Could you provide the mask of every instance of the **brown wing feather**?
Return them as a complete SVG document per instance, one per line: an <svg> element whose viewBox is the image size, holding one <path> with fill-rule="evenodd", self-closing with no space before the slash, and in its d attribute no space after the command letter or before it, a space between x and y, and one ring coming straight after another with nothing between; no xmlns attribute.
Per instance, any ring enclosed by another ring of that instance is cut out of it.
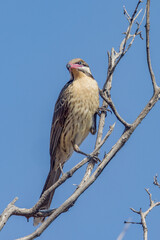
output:
<svg viewBox="0 0 160 240"><path fill-rule="evenodd" d="M70 80L63 88L61 91L55 106L53 117L51 130L50 137L50 148L51 164L51 168L53 168L54 164L54 157L56 148L59 142L60 138L64 125L66 119L68 114L69 105L68 101L69 99L68 95L69 95L68 87L72 84L73 80Z"/></svg>

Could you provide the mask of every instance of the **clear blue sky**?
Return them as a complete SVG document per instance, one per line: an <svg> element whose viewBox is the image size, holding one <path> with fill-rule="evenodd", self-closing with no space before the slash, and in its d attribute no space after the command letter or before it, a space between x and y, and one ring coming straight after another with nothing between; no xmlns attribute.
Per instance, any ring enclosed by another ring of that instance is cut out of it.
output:
<svg viewBox="0 0 160 240"><path fill-rule="evenodd" d="M1 81L0 94L0 108L1 112L0 125L0 187L1 191L0 208L0 213L14 197L19 196L16 206L29 208L33 206L38 199L49 170L49 139L52 116L55 102L62 87L69 79L69 74L65 66L67 62L73 58L81 57L89 64L93 75L101 88L106 78L107 64L107 51L113 47L118 48L123 37L122 33L126 30L127 21L123 15L123 4L131 13L138 1L110 1L102 0L98 2L94 0L69 1L15 0L0 1L0 77ZM136 222L140 219L129 210L130 207L145 210L150 202L143 188L150 188L154 200L160 200L160 192L152 185L153 177L157 172L160 176L159 146L160 120L159 103L158 103L138 128L127 143L111 162L98 179L78 200L73 208L61 216L41 235L40 239L45 240L54 239L58 240L67 239L73 240L88 239L106 239L115 240L123 229L123 222L129 218ZM132 122L140 112L152 95L152 88L146 62L145 41L137 38L134 45L119 65L115 72L113 81L112 98L119 112L128 122ZM157 26L157 20L159 16L160 2L151 1L151 53L153 68L158 79L159 75L160 49L159 47L160 30ZM26 235L35 230L31 218L29 224L24 217L11 217L0 234L0 238L4 240L12 240ZM76 187L72 184L78 184L84 173L84 168L55 192L52 207L58 207L68 195L69 197ZM108 114L105 127L105 132L116 121L116 126L114 132L102 150L101 156L115 143L123 131L123 126L118 123L113 114ZM160 231L160 209L156 208L147 219L150 239L159 239ZM140 225L131 225L124 239L128 240L142 239L142 230ZM95 139L93 136L89 136L81 146L81 149L86 152L92 151ZM68 170L83 158L75 153L65 166L64 171ZM144 27L145 23L142 24L143 36L145 37Z"/></svg>

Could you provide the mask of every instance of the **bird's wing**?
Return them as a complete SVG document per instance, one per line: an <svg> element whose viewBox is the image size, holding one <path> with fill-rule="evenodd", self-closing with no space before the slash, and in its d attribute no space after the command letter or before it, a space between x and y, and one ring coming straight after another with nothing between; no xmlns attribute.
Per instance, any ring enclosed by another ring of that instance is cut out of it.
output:
<svg viewBox="0 0 160 240"><path fill-rule="evenodd" d="M69 98L69 93L68 88L72 83L74 81L70 80L63 88L61 91L55 106L53 117L51 130L50 137L50 149L51 163L51 167L55 166L54 165L54 158L55 152L57 145L59 142L60 138L64 125L66 119L68 114L69 104L68 102Z"/></svg>

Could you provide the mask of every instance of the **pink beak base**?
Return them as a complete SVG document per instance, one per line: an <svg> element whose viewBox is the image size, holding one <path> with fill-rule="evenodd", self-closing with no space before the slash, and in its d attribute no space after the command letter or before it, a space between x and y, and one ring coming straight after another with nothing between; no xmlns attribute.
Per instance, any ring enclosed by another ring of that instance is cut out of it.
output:
<svg viewBox="0 0 160 240"><path fill-rule="evenodd" d="M82 66L78 64L71 64L73 63L70 64L71 68L77 69L78 68Z"/></svg>

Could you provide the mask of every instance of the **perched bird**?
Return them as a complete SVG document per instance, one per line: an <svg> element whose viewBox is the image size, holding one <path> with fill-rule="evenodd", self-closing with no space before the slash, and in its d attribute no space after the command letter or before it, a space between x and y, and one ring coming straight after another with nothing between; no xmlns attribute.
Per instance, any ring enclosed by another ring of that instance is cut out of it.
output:
<svg viewBox="0 0 160 240"><path fill-rule="evenodd" d="M71 77L70 81L64 86L60 93L57 101L55 105L50 136L50 170L43 189L41 195L59 179L64 163L69 159L75 149L80 145L90 132L95 135L96 131L96 115L99 105L99 94L98 85L92 75L89 66L83 59L77 58L70 61L66 66L70 73ZM49 209L53 196L54 190L48 197L41 208L42 209ZM34 226L45 219L35 217L34 222Z"/></svg>

